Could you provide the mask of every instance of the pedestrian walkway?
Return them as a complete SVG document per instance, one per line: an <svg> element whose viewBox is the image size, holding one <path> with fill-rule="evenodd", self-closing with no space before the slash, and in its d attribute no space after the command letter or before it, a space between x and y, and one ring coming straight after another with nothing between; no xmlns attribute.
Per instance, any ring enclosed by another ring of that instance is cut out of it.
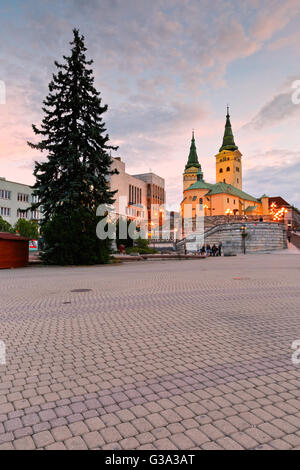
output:
<svg viewBox="0 0 300 470"><path fill-rule="evenodd" d="M300 249L299 249L292 243L288 242L288 249L283 250L279 250L273 253L279 254L294 255L299 255L300 253Z"/></svg>
<svg viewBox="0 0 300 470"><path fill-rule="evenodd" d="M292 343L300 338L300 259L286 252L282 254L249 255L213 258L206 262L194 260L149 261L107 266L71 268L35 266L23 269L0 271L0 340L6 344L6 365L0 365L0 449L149 449L155 452L164 449L300 449L300 366L292 363Z"/></svg>

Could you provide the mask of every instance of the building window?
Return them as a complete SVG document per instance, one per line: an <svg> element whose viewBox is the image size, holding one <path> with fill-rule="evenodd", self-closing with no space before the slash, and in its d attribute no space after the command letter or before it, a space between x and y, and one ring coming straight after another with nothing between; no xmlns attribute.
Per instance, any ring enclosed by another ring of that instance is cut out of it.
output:
<svg viewBox="0 0 300 470"><path fill-rule="evenodd" d="M223 180L224 183L226 183L225 177Z"/></svg>
<svg viewBox="0 0 300 470"><path fill-rule="evenodd" d="M32 203L38 203L39 201L39 197L36 195L32 195Z"/></svg>
<svg viewBox="0 0 300 470"><path fill-rule="evenodd" d="M232 201L235 203L233 204L236 204L236 200Z"/></svg>
<svg viewBox="0 0 300 470"><path fill-rule="evenodd" d="M0 189L0 197L1 199L5 199L10 200L11 198L11 191L3 190Z"/></svg>
<svg viewBox="0 0 300 470"><path fill-rule="evenodd" d="M131 202L131 185L129 185L129 205Z"/></svg>
<svg viewBox="0 0 300 470"><path fill-rule="evenodd" d="M10 216L10 208L6 207L0 207L0 215L3 216Z"/></svg>
<svg viewBox="0 0 300 470"><path fill-rule="evenodd" d="M236 171L239 172L240 168L239 170L239 167L236 167Z"/></svg>
<svg viewBox="0 0 300 470"><path fill-rule="evenodd" d="M18 209L17 212L17 217L23 219L27 219L28 217L28 212L29 211L25 210Z"/></svg>
<svg viewBox="0 0 300 470"><path fill-rule="evenodd" d="M35 211L31 211L31 219L38 220L40 219L40 211L36 210Z"/></svg>
<svg viewBox="0 0 300 470"><path fill-rule="evenodd" d="M199 203L202 204L203 204L203 198L199 198Z"/></svg>
<svg viewBox="0 0 300 470"><path fill-rule="evenodd" d="M227 203L229 203L229 198L227 198Z"/></svg>
<svg viewBox="0 0 300 470"><path fill-rule="evenodd" d="M230 171L230 167L227 167L226 170L228 173Z"/></svg>
<svg viewBox="0 0 300 470"><path fill-rule="evenodd" d="M18 193L17 198L18 201L25 202L29 202L29 195L27 194L22 193Z"/></svg>
<svg viewBox="0 0 300 470"><path fill-rule="evenodd" d="M221 168L220 167L219 173L223 173L223 169Z"/></svg>
<svg viewBox="0 0 300 470"><path fill-rule="evenodd" d="M237 183L239 183L239 178L237 178Z"/></svg>

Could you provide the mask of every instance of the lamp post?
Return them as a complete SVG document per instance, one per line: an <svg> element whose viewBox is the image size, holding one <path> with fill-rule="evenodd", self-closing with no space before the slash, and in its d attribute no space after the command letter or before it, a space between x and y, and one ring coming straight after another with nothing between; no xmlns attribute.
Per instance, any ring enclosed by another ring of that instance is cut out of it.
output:
<svg viewBox="0 0 300 470"><path fill-rule="evenodd" d="M246 253L246 238L248 234L247 231L247 227L246 225L242 225L240 229L241 229L242 242L243 252L245 255Z"/></svg>

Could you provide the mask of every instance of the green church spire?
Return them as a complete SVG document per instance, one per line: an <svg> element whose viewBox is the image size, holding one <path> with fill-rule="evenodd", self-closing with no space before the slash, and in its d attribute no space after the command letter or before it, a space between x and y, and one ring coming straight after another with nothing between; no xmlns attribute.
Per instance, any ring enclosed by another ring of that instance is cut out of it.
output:
<svg viewBox="0 0 300 470"><path fill-rule="evenodd" d="M219 150L220 153L223 150L229 150L233 151L238 149L238 148L235 144L231 126L229 111L229 107L227 105L227 111L225 129L222 146Z"/></svg>
<svg viewBox="0 0 300 470"><path fill-rule="evenodd" d="M187 164L186 163L185 169L187 169L193 167L199 168L200 166L199 162L198 161L197 151L196 148L194 134L194 130L192 134L192 139L190 149L190 151Z"/></svg>

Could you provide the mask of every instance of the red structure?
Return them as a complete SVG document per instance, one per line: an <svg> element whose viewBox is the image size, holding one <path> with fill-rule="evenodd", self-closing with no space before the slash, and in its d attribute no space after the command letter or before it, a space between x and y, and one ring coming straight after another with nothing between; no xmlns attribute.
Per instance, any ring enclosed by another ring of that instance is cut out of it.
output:
<svg viewBox="0 0 300 470"><path fill-rule="evenodd" d="M14 234L8 233L0 233L0 269L11 268L24 267L28 265L29 251L29 238L22 237Z"/></svg>

